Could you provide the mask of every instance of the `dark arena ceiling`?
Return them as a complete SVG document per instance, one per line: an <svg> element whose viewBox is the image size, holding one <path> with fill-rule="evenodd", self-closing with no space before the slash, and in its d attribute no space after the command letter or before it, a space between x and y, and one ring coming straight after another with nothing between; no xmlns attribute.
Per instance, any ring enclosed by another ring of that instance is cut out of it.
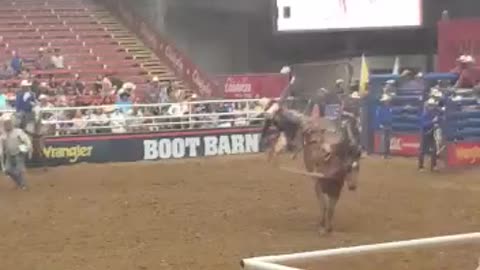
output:
<svg viewBox="0 0 480 270"><path fill-rule="evenodd" d="M274 0L168 0L170 7L196 9L200 12L204 11L234 14L244 16L245 21L256 21L264 27L258 27L265 29L265 35L270 35L270 46L276 53L294 61L319 58L319 59L352 56L363 53L372 54L399 54L422 53L434 53L436 49L436 22L440 19L442 10L448 10L451 18L474 17L480 17L480 0L423 0L423 26L415 29L400 29L362 30L335 32L320 32L277 34L274 30L273 18L276 9Z"/></svg>

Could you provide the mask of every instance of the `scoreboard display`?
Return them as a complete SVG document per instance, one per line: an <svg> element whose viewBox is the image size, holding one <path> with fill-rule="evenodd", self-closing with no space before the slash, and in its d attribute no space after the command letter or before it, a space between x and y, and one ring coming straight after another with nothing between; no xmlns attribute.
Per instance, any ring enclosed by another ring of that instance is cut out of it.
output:
<svg viewBox="0 0 480 270"><path fill-rule="evenodd" d="M422 26L422 0L276 0L276 17L275 19L277 32L327 31L361 30L370 29L417 27Z"/></svg>

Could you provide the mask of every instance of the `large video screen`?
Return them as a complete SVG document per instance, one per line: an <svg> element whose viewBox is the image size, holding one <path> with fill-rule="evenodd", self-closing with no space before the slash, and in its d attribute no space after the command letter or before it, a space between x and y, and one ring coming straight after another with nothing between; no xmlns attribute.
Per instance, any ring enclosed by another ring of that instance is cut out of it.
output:
<svg viewBox="0 0 480 270"><path fill-rule="evenodd" d="M422 25L422 0L276 0L277 16L276 21L277 31L282 32L307 31L324 31L347 30L378 28L413 27L417 27Z"/></svg>

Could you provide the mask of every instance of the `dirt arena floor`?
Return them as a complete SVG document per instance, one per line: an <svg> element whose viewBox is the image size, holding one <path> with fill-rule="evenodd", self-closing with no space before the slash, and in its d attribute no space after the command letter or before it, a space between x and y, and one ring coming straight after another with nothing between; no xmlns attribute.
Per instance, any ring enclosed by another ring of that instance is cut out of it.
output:
<svg viewBox="0 0 480 270"><path fill-rule="evenodd" d="M32 270L91 270L223 269L239 269L239 259L253 256L277 254L394 240L477 231L480 227L480 171L442 174L419 173L415 169L414 161L405 159L382 160L375 158L364 158L359 190L352 192L346 191L338 207L336 219L336 232L328 236L318 234L319 207L314 197L311 180L275 170L264 161L264 156L244 156L170 162L87 165L53 168L46 172L38 170L29 172L31 189L27 192L16 191L4 176L0 182L0 269ZM307 265L308 269L462 269L475 270L480 247L471 245L413 252L405 252L326 261L316 264Z"/></svg>

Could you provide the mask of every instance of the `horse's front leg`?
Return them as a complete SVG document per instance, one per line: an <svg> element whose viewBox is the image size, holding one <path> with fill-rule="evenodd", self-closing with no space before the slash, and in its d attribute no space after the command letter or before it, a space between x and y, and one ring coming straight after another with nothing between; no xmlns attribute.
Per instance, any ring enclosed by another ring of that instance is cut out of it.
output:
<svg viewBox="0 0 480 270"><path fill-rule="evenodd" d="M332 232L333 228L333 219L335 210L338 200L338 198L327 194L324 194L325 200L327 201L326 214L325 228L325 232L328 233Z"/></svg>
<svg viewBox="0 0 480 270"><path fill-rule="evenodd" d="M281 132L274 142L268 153L268 160L269 162L274 161L275 165L277 162L277 156L285 149L287 141L285 135L282 133Z"/></svg>
<svg viewBox="0 0 480 270"><path fill-rule="evenodd" d="M315 189L317 200L319 204L321 211L320 224L319 222L320 228L320 229L325 228L326 222L327 209L328 201L323 191L321 183L321 180L317 179L316 180L315 185Z"/></svg>

